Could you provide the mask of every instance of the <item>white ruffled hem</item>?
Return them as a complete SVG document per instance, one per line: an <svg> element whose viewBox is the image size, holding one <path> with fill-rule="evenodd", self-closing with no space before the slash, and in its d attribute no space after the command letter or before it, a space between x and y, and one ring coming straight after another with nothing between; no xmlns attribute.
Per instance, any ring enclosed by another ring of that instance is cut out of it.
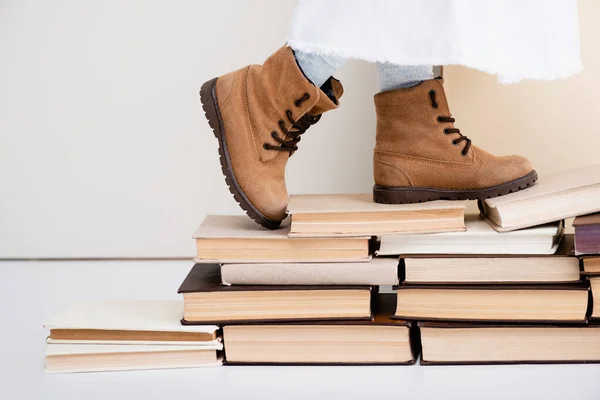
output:
<svg viewBox="0 0 600 400"><path fill-rule="evenodd" d="M399 65L430 65L437 66L460 65L497 76L499 83L504 84L510 84L517 83L523 80L539 80L550 81L568 78L583 71L583 66L580 61L567 66L563 65L560 70L546 71L540 68L530 71L524 71L521 69L517 72L507 71L499 69L495 66L490 65L484 60L467 59L464 57L452 56L440 57L419 57L411 58L404 56L399 53L396 55L383 57L378 55L370 55L360 54L334 47L313 43L304 42L288 38L288 45L295 50L312 53L342 57L348 59L359 59L374 63L391 63Z"/></svg>

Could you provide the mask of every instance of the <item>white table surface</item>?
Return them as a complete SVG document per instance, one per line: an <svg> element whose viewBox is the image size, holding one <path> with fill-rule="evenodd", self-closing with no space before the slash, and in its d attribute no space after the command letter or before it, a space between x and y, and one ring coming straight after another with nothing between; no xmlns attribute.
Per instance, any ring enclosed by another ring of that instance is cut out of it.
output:
<svg viewBox="0 0 600 400"><path fill-rule="evenodd" d="M72 302L96 299L177 299L176 289L192 265L186 261L124 261L14 262L0 262L0 399L129 399L202 399L211 397L252 399L277 398L294 399L317 398L365 398L390 394L399 399L536 399L600 399L600 365L564 365L425 367L236 367L49 375L43 373L43 353L46 334L42 324Z"/></svg>

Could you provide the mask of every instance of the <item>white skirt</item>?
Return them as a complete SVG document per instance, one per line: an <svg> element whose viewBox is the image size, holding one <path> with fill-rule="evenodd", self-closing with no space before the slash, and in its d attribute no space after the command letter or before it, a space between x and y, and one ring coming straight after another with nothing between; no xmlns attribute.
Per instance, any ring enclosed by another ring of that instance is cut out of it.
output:
<svg viewBox="0 0 600 400"><path fill-rule="evenodd" d="M581 70L577 6L576 0L299 0L291 25L288 43L292 48L303 51L329 54L375 62L389 62L402 65L462 65L497 75L502 83L511 83L526 79L538 79L551 80L570 76Z"/></svg>

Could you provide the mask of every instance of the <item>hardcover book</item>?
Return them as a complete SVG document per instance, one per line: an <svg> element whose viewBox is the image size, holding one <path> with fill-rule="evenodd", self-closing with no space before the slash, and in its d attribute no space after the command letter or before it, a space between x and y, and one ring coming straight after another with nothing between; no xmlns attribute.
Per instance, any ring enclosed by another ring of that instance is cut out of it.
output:
<svg viewBox="0 0 600 400"><path fill-rule="evenodd" d="M280 229L274 230L267 230L262 228L246 216L234 216L208 215L193 236L196 241L197 254L195 261L199 263L249 263L310 262L362 262L370 260L370 237L328 238L288 238L289 224L286 220Z"/></svg>
<svg viewBox="0 0 600 400"><path fill-rule="evenodd" d="M199 346L137 345L80 344L47 344L45 354L45 373L54 373L95 372L108 371L139 370L177 368L186 368L222 365L218 352L224 348L221 343L211 345Z"/></svg>
<svg viewBox="0 0 600 400"><path fill-rule="evenodd" d="M326 364L414 364L418 351L418 338L415 337L411 346L411 323L391 319L395 304L394 294L379 295L374 321L346 321L275 324L227 325L222 328L227 350L225 364L307 364L311 365Z"/></svg>
<svg viewBox="0 0 600 400"><path fill-rule="evenodd" d="M405 284L486 284L509 283L513 284L526 283L570 283L580 281L580 270L578 258L574 256L573 247L573 235L565 235L556 254L550 255L425 255L404 256L400 263L400 273Z"/></svg>
<svg viewBox="0 0 600 400"><path fill-rule="evenodd" d="M437 254L493 254L497 255L506 254L552 254L556 252L564 231L564 225L562 221L508 233L500 233L496 231L482 218L478 215L467 215L465 218L466 232L457 232L420 235L382 235L380 239L380 248L376 251L377 255Z"/></svg>
<svg viewBox="0 0 600 400"><path fill-rule="evenodd" d="M581 258L583 266L582 275L587 276L600 276L600 257L583 257Z"/></svg>
<svg viewBox="0 0 600 400"><path fill-rule="evenodd" d="M371 194L317 194L315 195L291 195L288 207L288 212L291 216L291 225L289 236L296 237L374 236L383 234L406 233L424 233L458 231L464 231L464 215L466 207L466 202L446 201L435 201L416 204L392 205L375 203Z"/></svg>
<svg viewBox="0 0 600 400"><path fill-rule="evenodd" d="M373 294L377 291L377 287L341 285L329 286L312 286L300 285L296 286L254 285L225 286L221 284L220 268L218 264L196 264L185 279L179 289L184 299L184 309L183 324L216 324L247 323L257 321L337 320L372 320L371 302Z"/></svg>
<svg viewBox="0 0 600 400"><path fill-rule="evenodd" d="M141 301L105 301L89 302L73 304L44 326L51 332L47 339L48 343L94 344L196 345L215 345L219 342L218 329L216 325L181 326L180 321L183 315L183 302L179 300L156 301L151 299Z"/></svg>
<svg viewBox="0 0 600 400"><path fill-rule="evenodd" d="M425 321L463 321L467 322L480 321L513 322L585 323L588 309L589 286L585 282L577 284L553 285L447 285L404 285L395 287L397 294L397 308L394 318Z"/></svg>
<svg viewBox="0 0 600 400"><path fill-rule="evenodd" d="M579 363L600 362L600 326L572 326L494 325L471 324L426 323L419 322L422 347L421 365L457 364L520 364L543 363Z"/></svg>
<svg viewBox="0 0 600 400"><path fill-rule="evenodd" d="M600 164L565 171L543 178L537 184L530 188L503 196L487 199L479 203L482 213L486 215L496 230L503 231L510 231L597 212L600 212Z"/></svg>
<svg viewBox="0 0 600 400"><path fill-rule="evenodd" d="M593 300L592 303L592 309L590 319L593 320L600 320L600 277L593 277L589 278Z"/></svg>
<svg viewBox="0 0 600 400"><path fill-rule="evenodd" d="M398 268L399 262L397 258L376 257L369 262L359 263L289 263L267 264L225 264L221 266L221 273L222 283L226 285L364 285L398 285Z"/></svg>
<svg viewBox="0 0 600 400"><path fill-rule="evenodd" d="M575 253L578 255L583 255L600 254L600 213L582 216L575 218L573 225L575 232Z"/></svg>

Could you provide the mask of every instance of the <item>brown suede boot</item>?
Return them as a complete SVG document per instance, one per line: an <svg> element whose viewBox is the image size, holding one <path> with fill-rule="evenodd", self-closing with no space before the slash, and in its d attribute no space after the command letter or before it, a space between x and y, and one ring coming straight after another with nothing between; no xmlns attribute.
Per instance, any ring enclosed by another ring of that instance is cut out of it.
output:
<svg viewBox="0 0 600 400"><path fill-rule="evenodd" d="M221 166L228 186L235 199L251 218L264 227L271 229L277 228L286 216L285 211L288 201L288 196L285 183L285 169L288 159L297 149L301 134L318 121L322 113L336 108L343 91L340 82L331 77L321 88L315 87L303 74L296 62L292 49L286 46L271 55L263 65L251 65L204 83L200 92L203 109L218 141Z"/></svg>
<svg viewBox="0 0 600 400"><path fill-rule="evenodd" d="M528 160L519 156L496 157L471 144L471 140L461 134L454 126L443 87L443 80L440 78L426 81L409 88L379 93L375 97L377 120L376 146L374 152L374 202L393 204L411 203L442 199L454 200L481 199L499 196L527 188L535 183L538 177Z"/></svg>

